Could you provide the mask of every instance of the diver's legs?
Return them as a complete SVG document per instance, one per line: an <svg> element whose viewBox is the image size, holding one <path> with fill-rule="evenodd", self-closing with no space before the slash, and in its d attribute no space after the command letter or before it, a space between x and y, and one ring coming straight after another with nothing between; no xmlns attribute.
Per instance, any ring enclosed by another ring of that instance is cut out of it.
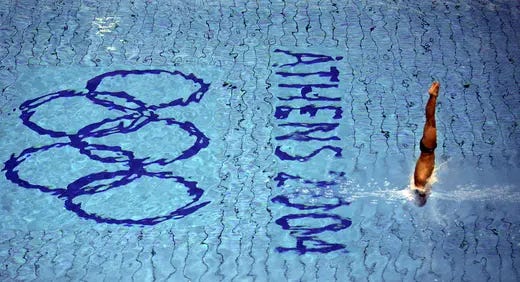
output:
<svg viewBox="0 0 520 282"><path fill-rule="evenodd" d="M436 127L435 114L436 102L439 90L440 84L436 81L432 83L432 84L429 90L430 95L427 103L425 108L426 122L424 126L423 133L422 141L424 145L428 148L434 148L436 145Z"/></svg>

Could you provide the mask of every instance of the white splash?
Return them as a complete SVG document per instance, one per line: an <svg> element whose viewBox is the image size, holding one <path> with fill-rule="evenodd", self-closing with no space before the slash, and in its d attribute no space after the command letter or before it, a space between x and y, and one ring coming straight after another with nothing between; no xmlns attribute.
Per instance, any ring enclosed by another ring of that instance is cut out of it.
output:
<svg viewBox="0 0 520 282"><path fill-rule="evenodd" d="M428 182L428 186L432 186L430 193L429 199L437 201L454 201L458 202L469 201L497 201L517 203L520 202L520 188L517 184L499 185L499 184L484 186L474 183L459 185L452 187L446 187L438 176L448 169L448 160L435 167L434 171ZM360 199L372 198L372 200L377 199L383 201L405 201L414 202L414 190L413 172L409 177L409 183L407 187L392 186L388 181L385 181L385 185L381 186L374 179L365 184L354 184L352 181L343 183L339 194L343 195L346 200L353 201Z"/></svg>
<svg viewBox="0 0 520 282"><path fill-rule="evenodd" d="M494 185L485 187L481 187L476 184L470 184L466 185L457 185L453 190L447 191L439 191L431 195L431 198L448 201L500 201L511 202L515 203L520 202L520 192L517 185Z"/></svg>

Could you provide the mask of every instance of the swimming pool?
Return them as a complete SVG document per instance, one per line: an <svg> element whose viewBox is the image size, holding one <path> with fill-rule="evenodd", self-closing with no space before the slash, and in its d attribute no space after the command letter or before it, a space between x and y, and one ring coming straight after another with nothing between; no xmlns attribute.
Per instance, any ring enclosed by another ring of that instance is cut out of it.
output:
<svg viewBox="0 0 520 282"><path fill-rule="evenodd" d="M515 24L520 16L520 6L513 1L348 1L167 1L1 1L0 6L1 37L0 158L3 164L1 180L0 280L173 281L267 281L282 280L321 281L380 280L397 281L518 281L520 264L519 155L520 132L518 128L520 40ZM408 185L419 150L428 86L435 79L442 83L437 109L438 140L436 181L426 207L418 208L408 198Z"/></svg>

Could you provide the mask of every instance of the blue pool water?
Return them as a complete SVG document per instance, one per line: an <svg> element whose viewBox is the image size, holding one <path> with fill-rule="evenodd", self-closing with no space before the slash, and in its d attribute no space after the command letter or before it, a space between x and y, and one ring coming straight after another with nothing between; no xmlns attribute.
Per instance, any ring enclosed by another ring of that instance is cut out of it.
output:
<svg viewBox="0 0 520 282"><path fill-rule="evenodd" d="M518 281L520 268L520 135L518 111L520 104L520 36L516 23L520 17L520 5L515 1L261 1L27 1L0 1L0 162L0 281L490 281ZM419 152L428 87L434 79L442 83L437 105L437 138L435 182L426 207L417 207L411 199L410 180Z"/></svg>

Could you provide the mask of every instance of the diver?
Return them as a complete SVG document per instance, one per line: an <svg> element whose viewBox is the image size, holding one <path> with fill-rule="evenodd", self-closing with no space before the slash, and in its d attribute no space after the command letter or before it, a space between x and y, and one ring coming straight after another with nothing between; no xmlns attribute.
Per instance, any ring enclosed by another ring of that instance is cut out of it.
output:
<svg viewBox="0 0 520 282"><path fill-rule="evenodd" d="M429 96L425 109L426 121L424 126L423 133L420 143L420 150L421 152L416 164L413 178L414 182L414 187L412 187L416 204L421 207L425 205L431 189L431 185L430 178L433 174L435 163L435 154L434 152L437 146L436 137L436 131L435 112L436 102L439 91L440 83L435 80L430 87L428 92Z"/></svg>

